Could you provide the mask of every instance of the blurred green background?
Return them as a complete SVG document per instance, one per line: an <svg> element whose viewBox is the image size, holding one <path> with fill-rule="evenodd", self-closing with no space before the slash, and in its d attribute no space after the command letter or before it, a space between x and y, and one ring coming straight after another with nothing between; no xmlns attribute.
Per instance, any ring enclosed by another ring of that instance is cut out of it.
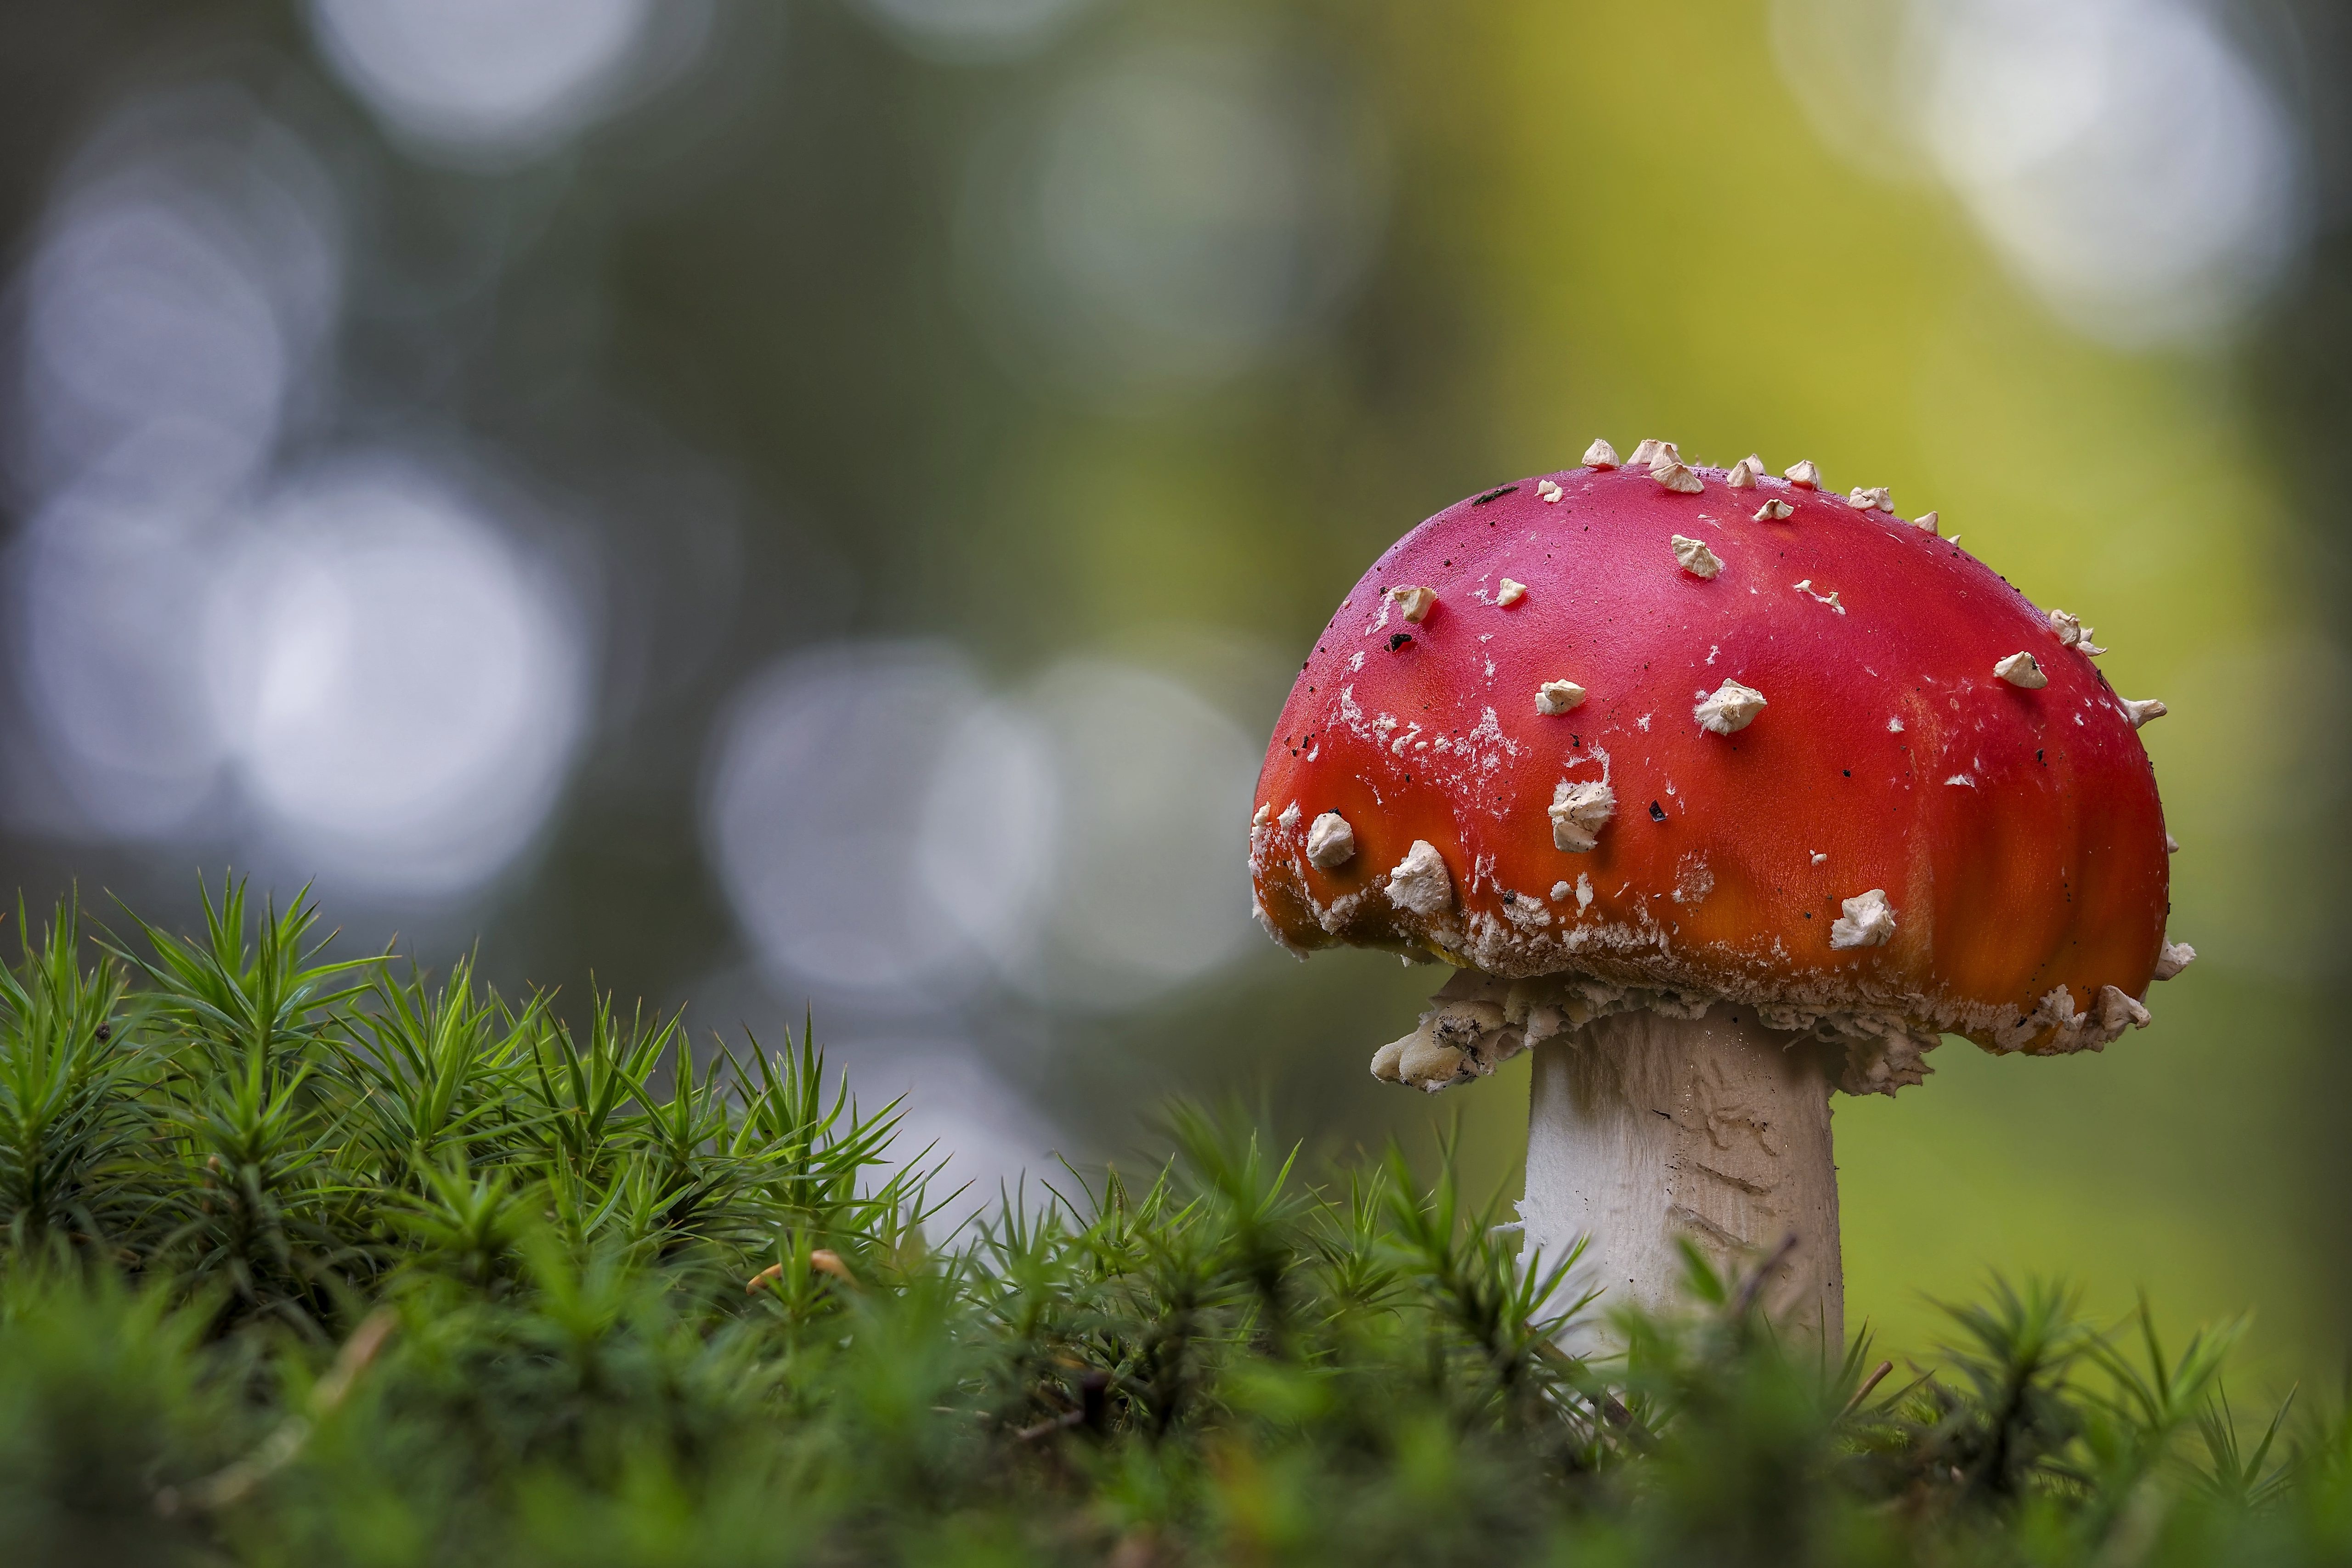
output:
<svg viewBox="0 0 2352 1568"><path fill-rule="evenodd" d="M2177 838L2173 930L2201 959L2152 998L2158 1022L2098 1057L2000 1061L1948 1042L1923 1089L1837 1109L1853 1320L1909 1347L1990 1269L2066 1274L2117 1312L2145 1287L2172 1324L2258 1308L2265 1376L2333 1372L2347 1327L2345 1073L2328 1001L2343 963L2340 430L2351 408L2338 90L2346 41L2332 7L2174 0L1698 0L1676 6L1310 0L320 0L309 5L89 2L0 10L0 231L6 238L0 880L47 899L74 883L184 919L200 867L318 889L353 942L389 937L436 966L475 941L499 979L688 1005L698 1028L772 1034L808 1011L872 1094L911 1091L914 1121L986 1186L1045 1159L1131 1156L1165 1094L1237 1095L1329 1149L1455 1125L1478 1180L1508 1187L1524 1134L1525 1070L1430 1101L1374 1084L1364 1061L1408 1024L1432 977L1362 954L1292 964L1248 926L1242 859L1248 781L1295 657L1373 556L1415 521L1474 489L1657 434L1712 459L1815 460L1834 486L1887 485L2033 597L2093 622L2117 689L2172 705L2147 736Z"/></svg>

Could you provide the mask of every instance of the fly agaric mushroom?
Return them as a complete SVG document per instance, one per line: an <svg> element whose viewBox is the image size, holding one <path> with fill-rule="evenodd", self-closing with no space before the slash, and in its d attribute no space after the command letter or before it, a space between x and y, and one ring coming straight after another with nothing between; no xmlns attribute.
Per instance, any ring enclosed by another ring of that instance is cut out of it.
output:
<svg viewBox="0 0 2352 1568"><path fill-rule="evenodd" d="M1251 857L1257 917L1289 949L1367 946L1454 967L1414 1030L1374 1055L1376 1076L1433 1091L1488 1074L1517 1051L1535 1050L1526 1195L1520 1206L1528 1242L1556 1256L1591 1239L1570 1285L1657 1307L1674 1298L1685 1236L1727 1265L1796 1236L1772 1284L1777 1309L1842 1343L1843 1296L1829 1091L1885 1093L1919 1081L1943 1032L2003 1054L2095 1051L2148 1018L2140 998L2194 954L2166 938L2168 837L2138 725L2161 706L2119 699L2068 630L1947 538L1822 489L1810 463L1779 478L1689 465L1655 442L1623 466L1597 441L1584 467L1448 507L1392 546L1344 601L1296 681L1259 780ZM1401 585L1429 596L1412 638L1392 635ZM1657 483L1651 456L1696 475L1695 492ZM1491 591L1507 576L1527 597L1506 612ZM1697 541L1715 570L1688 570Z"/></svg>

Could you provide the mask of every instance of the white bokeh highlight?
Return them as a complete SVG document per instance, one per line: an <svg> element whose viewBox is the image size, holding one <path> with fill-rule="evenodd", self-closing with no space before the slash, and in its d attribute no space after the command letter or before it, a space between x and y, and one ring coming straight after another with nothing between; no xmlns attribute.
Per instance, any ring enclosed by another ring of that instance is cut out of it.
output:
<svg viewBox="0 0 2352 1568"><path fill-rule="evenodd" d="M131 99L105 120L63 171L17 284L21 327L5 433L11 465L32 504L0 570L1 628L25 733L14 737L8 812L22 825L71 836L153 841L215 828L226 746L212 715L199 649L208 581L246 497L265 479L297 388L312 380L341 303L341 222L331 183L300 142L236 89L211 85Z"/></svg>
<svg viewBox="0 0 2352 1568"><path fill-rule="evenodd" d="M299 141L231 89L189 89L129 104L106 121L65 172L21 277L22 344L11 401L14 465L37 490L58 491L102 463L121 471L132 465L117 450L160 426L171 426L169 486L182 512L199 511L249 478L274 449L292 390L310 372L340 309L341 277L341 218L331 183Z"/></svg>
<svg viewBox="0 0 2352 1568"><path fill-rule="evenodd" d="M11 470L29 500L26 521L0 560L0 642L11 686L4 807L17 825L60 836L206 846L294 878L323 877L336 893L434 904L493 879L520 855L551 814L588 720L592 651L574 591L547 570L459 466L393 449L318 457L289 477L281 456L299 423L329 416L342 284L341 218L331 184L300 141L233 87L201 86L130 100L100 126L60 176L17 284L21 324L5 429Z"/></svg>
<svg viewBox="0 0 2352 1568"><path fill-rule="evenodd" d="M118 447L115 460L64 488L36 513L0 563L0 600L5 600L8 660L28 733L2 742L37 752L51 784L33 789L20 774L6 806L19 824L64 836L153 841L203 830L206 809L215 804L226 749L213 714L200 649L214 546L223 530L201 505L192 510L170 482L183 434L200 463L217 455L217 429L163 424Z"/></svg>
<svg viewBox="0 0 2352 1568"><path fill-rule="evenodd" d="M2207 344L2224 337L2258 308L2298 256L2310 233L2307 156L2294 118L2210 8L2189 0L1775 0L1772 32L1785 80L1827 141L1853 162L1881 177L1928 177L1951 190L1999 262L2055 316L2085 336L2126 349Z"/></svg>
<svg viewBox="0 0 2352 1568"><path fill-rule="evenodd" d="M751 680L720 723L703 808L707 853L755 951L783 979L828 992L917 1002L925 989L953 988L975 961L955 924L924 892L919 875L920 821L943 737L983 700L978 679L965 660L942 643L915 643L830 646L792 657Z"/></svg>
<svg viewBox="0 0 2352 1568"><path fill-rule="evenodd" d="M464 495L423 465L389 456L348 462L281 488L214 579L203 647L215 707L243 793L280 854L316 873L398 898L444 897L467 889L519 854L552 809L588 716L587 644L563 586L532 565Z"/></svg>
<svg viewBox="0 0 2352 1568"><path fill-rule="evenodd" d="M919 895L1000 973L1021 972L1034 960L1038 935L1056 890L1056 839L1066 797L1052 736L1023 703L1003 698L982 697L940 734L918 816L915 873Z"/></svg>
<svg viewBox="0 0 2352 1568"><path fill-rule="evenodd" d="M2092 334L2127 345L2206 339L2241 320L2273 283L2304 238L2296 145L2285 117L2260 78L2204 9L2179 0L1935 0L1921 6L1912 45L1926 88L1918 110L1925 143L2003 261L2060 315Z"/></svg>
<svg viewBox="0 0 2352 1568"><path fill-rule="evenodd" d="M692 0L310 0L309 14L314 42L328 65L394 134L423 152L463 163L500 166L543 156L623 106L643 88L650 57L676 53L654 47L666 24L699 35L704 6Z"/></svg>
<svg viewBox="0 0 2352 1568"><path fill-rule="evenodd" d="M1119 661L1074 657L1013 690L992 693L966 660L940 643L866 643L824 648L786 660L751 684L722 726L710 769L704 820L708 853L756 956L784 994L855 998L875 1008L936 1009L999 987L1055 1007L1110 1010L1139 1005L1215 971L1255 946L1240 835L1258 758L1247 734L1221 710L1170 674Z"/></svg>
<svg viewBox="0 0 2352 1568"><path fill-rule="evenodd" d="M1234 722L1181 683L1161 673L1112 660L1066 660L1002 702L943 757L938 778L946 790L982 774L989 747L1030 747L1026 772L1051 786L1051 796L994 792L995 821L933 816L927 864L971 867L1019 833L1041 837L1040 852L1010 885L1021 890L982 922L968 919L972 904L949 904L1015 988L1053 1004L1111 1009L1136 1004L1222 967L1258 936L1249 919L1246 870L1233 846L1246 820L1259 754Z"/></svg>

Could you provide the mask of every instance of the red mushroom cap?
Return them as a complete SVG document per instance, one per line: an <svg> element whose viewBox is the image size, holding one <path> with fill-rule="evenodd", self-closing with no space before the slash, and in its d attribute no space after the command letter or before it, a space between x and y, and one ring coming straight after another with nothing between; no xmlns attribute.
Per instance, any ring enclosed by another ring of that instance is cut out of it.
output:
<svg viewBox="0 0 2352 1568"><path fill-rule="evenodd" d="M1918 1032L1955 1031L1999 1051L2094 1049L2147 1016L2139 1004L2163 949L2169 870L2159 798L2132 710L2054 620L1958 546L1885 511L1883 493L1835 494L1672 462L1659 469L1573 470L1505 486L1452 507L1416 528L1375 562L1325 629L1286 704L1258 783L1251 862L1260 920L1294 950L1348 944L1430 954L1500 977L1573 976L1661 992L1685 1004L1723 997L1758 1006L1784 1028L1853 1014Z"/></svg>

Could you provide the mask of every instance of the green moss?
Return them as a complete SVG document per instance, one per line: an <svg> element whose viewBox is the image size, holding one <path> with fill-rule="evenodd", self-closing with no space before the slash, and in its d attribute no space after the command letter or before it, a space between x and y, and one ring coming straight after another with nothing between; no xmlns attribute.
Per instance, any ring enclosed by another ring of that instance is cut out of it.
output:
<svg viewBox="0 0 2352 1568"><path fill-rule="evenodd" d="M954 1239L926 1239L930 1181L892 1151L893 1113L858 1106L809 1040L693 1051L672 1025L598 1008L583 1029L479 988L464 967L437 983L378 961L321 962L309 908L253 911L232 887L194 939L132 925L131 940L87 942L67 908L0 982L0 1531L17 1561L304 1563L2025 1563L2338 1560L2352 1548L2351 1426L2332 1412L2239 1425L2220 1394L2227 1331L2168 1354L2142 1313L2123 1335L2087 1326L2066 1291L2036 1284L1950 1311L1943 1359L1865 1387L1866 1346L1828 1367L1778 1342L1742 1287L1693 1264L1691 1310L1673 1322L1622 1320L1622 1358L1588 1364L1555 1347L1566 1303L1446 1173L1423 1181L1402 1157L1307 1174L1228 1118L1173 1112L1164 1171L1065 1179Z"/></svg>

